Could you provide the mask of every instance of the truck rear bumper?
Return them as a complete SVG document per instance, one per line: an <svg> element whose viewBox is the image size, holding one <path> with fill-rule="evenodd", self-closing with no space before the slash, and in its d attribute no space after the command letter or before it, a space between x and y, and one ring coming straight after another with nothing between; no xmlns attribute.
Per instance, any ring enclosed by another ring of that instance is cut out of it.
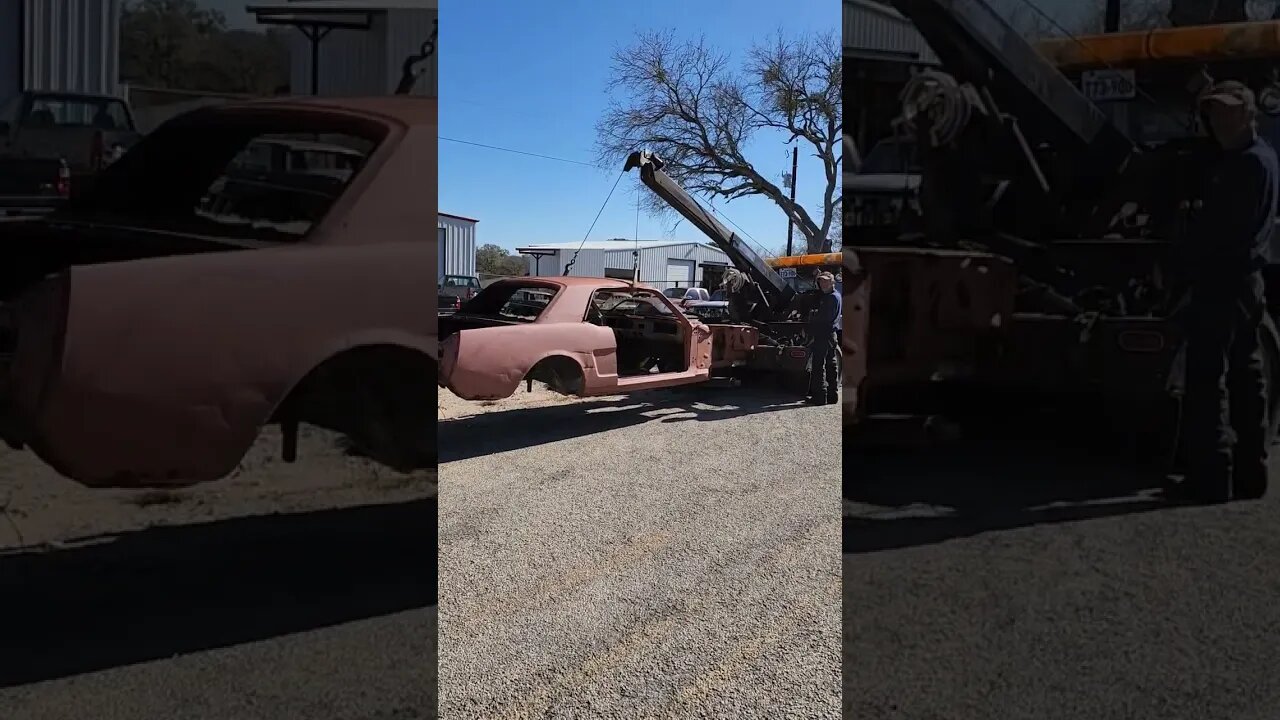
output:
<svg viewBox="0 0 1280 720"><path fill-rule="evenodd" d="M19 217L48 214L62 206L65 201L59 196L8 196L0 195L0 218L11 217Z"/></svg>

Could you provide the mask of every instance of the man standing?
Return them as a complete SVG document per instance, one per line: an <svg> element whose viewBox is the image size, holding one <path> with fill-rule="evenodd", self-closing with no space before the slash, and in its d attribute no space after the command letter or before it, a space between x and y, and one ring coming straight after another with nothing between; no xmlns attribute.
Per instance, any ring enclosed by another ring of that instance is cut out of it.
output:
<svg viewBox="0 0 1280 720"><path fill-rule="evenodd" d="M1256 102L1253 92L1240 82L1228 81L1211 86L1199 101L1223 153L1204 194L1202 210L1188 247L1189 302L1186 309L1187 350L1185 420L1188 455L1187 479L1180 493L1200 503L1263 497L1267 488L1268 444L1266 384L1260 340L1261 324L1266 312L1261 271L1268 261L1280 179L1275 151L1256 134Z"/></svg>
<svg viewBox="0 0 1280 720"><path fill-rule="evenodd" d="M823 270L816 277L819 294L817 305L810 317L808 325L808 333L811 340L811 360L810 387L807 401L816 404L838 403L839 379L837 365L838 346L835 340L842 309L842 298L834 292L835 286L834 275Z"/></svg>

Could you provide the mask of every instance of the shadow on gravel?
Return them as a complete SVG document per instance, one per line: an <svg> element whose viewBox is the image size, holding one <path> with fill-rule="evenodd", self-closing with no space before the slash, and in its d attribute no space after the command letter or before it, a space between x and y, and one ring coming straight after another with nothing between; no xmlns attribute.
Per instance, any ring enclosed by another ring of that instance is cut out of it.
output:
<svg viewBox="0 0 1280 720"><path fill-rule="evenodd" d="M1132 462L1092 452L1026 448L1011 453L1008 446L944 450L860 452L846 451L844 465L843 553L868 553L926 545L979 534L1045 524L1068 522L1172 508L1170 504L1148 492L1161 487L1164 478Z"/></svg>
<svg viewBox="0 0 1280 720"><path fill-rule="evenodd" d="M14 551L0 554L0 605L6 614L0 634L0 687L30 683L254 641L435 605L436 601L436 499L410 502L232 519L211 523L154 528L107 538L101 543L51 551Z"/></svg>
<svg viewBox="0 0 1280 720"><path fill-rule="evenodd" d="M441 464L530 447L654 422L669 423L700 421L716 421L763 413L793 410L804 407L804 403L793 395L776 392L692 388L682 391L655 391L617 400L603 400L487 413L437 422L437 437ZM833 430L840 419L833 413Z"/></svg>

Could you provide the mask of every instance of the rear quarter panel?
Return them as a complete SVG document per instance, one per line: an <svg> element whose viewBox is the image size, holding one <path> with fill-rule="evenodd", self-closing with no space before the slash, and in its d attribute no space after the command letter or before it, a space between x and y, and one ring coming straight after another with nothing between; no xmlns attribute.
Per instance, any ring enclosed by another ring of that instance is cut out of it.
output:
<svg viewBox="0 0 1280 720"><path fill-rule="evenodd" d="M616 386L616 342L611 329L583 322L563 322L462 330L446 340L446 354L449 358L440 382L456 395L467 400L501 399L513 394L526 374L540 361L550 356L563 356L576 362L583 369L584 382L583 395L600 394Z"/></svg>
<svg viewBox="0 0 1280 720"><path fill-rule="evenodd" d="M352 247L296 247L222 253L72 268L63 354L34 419L33 448L60 473L90 485L178 484L219 478L232 471L286 393L312 369L341 350L368 344L392 343L420 350L427 358L436 358L433 288L423 270L434 252L428 243L393 243Z"/></svg>

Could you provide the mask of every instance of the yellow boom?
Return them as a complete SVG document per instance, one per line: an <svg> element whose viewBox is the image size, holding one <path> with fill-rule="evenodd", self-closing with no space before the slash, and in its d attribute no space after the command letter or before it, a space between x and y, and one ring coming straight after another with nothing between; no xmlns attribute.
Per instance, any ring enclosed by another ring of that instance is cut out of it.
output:
<svg viewBox="0 0 1280 720"><path fill-rule="evenodd" d="M1258 21L1252 22L1148 30L1084 36L1073 38L1056 38L1038 42L1037 48L1041 55L1061 69L1068 70L1100 69L1110 67L1130 67L1136 64L1161 61L1186 61L1205 62L1266 57L1280 57L1280 21Z"/></svg>
<svg viewBox="0 0 1280 720"><path fill-rule="evenodd" d="M842 263L842 253L821 253L813 254L777 257L765 261L771 268L789 268L816 267L833 265L838 266Z"/></svg>

